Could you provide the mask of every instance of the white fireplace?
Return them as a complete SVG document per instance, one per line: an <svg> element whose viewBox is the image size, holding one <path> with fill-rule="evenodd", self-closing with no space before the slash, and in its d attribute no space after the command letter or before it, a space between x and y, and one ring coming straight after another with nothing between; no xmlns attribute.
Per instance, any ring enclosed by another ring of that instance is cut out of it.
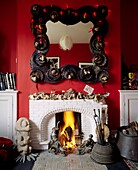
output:
<svg viewBox="0 0 138 170"><path fill-rule="evenodd" d="M50 136L52 129L52 128L56 126L55 121L55 114L58 113L66 111L70 111L77 112L81 114L81 127L83 134L84 132L84 136L83 140L84 140L88 139L89 135L89 134L93 134L93 138L95 142L96 140L96 131L95 133L96 126L94 118L94 113L93 109L97 109L96 110L97 113L99 108L100 112L100 115L102 119L106 124L107 122L107 106L106 104L102 104L93 100L86 100L81 99L77 100L29 100L29 113L31 124L31 129L32 127L31 134L31 138L33 150L34 149L44 150L48 148L48 143L50 140Z"/></svg>

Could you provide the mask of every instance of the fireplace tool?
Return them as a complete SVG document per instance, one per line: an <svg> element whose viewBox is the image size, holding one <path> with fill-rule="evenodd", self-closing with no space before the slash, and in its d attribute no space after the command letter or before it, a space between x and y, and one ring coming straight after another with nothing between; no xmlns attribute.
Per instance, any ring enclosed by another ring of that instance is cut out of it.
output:
<svg viewBox="0 0 138 170"><path fill-rule="evenodd" d="M115 161L114 158L114 151L112 145L108 142L108 138L110 133L110 131L108 127L103 121L100 113L100 109L98 109L98 113L97 114L95 109L93 110L94 114L94 118L96 125L97 142L96 143L93 148L90 156L92 160L93 160L98 163L104 164L113 163Z"/></svg>

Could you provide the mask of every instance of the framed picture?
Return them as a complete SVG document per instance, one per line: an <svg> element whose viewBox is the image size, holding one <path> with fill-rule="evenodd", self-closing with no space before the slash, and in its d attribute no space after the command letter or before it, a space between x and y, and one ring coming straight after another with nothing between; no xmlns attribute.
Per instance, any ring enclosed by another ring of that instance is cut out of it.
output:
<svg viewBox="0 0 138 170"><path fill-rule="evenodd" d="M138 64L131 64L130 66L130 70L133 72L138 72Z"/></svg>
<svg viewBox="0 0 138 170"><path fill-rule="evenodd" d="M89 66L92 66L94 64L90 62L79 62L79 67L81 68Z"/></svg>
<svg viewBox="0 0 138 170"><path fill-rule="evenodd" d="M47 63L49 63L51 69L51 67L59 68L60 66L59 62L60 58L59 57L55 57L47 56Z"/></svg>

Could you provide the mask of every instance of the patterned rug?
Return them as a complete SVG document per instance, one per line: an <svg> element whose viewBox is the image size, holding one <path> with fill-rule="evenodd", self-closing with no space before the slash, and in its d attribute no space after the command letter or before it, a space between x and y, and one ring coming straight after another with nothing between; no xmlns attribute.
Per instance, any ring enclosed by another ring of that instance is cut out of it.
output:
<svg viewBox="0 0 138 170"><path fill-rule="evenodd" d="M66 156L65 157L61 155L56 155L49 153L47 152L49 151L44 151L40 153L40 154L35 162L32 170L107 170L107 167L105 165L101 165L96 163L92 161L89 154L81 155L73 154L73 153Z"/></svg>
<svg viewBox="0 0 138 170"><path fill-rule="evenodd" d="M138 162L136 162L129 160L124 159L125 162L130 169L131 170L138 170Z"/></svg>

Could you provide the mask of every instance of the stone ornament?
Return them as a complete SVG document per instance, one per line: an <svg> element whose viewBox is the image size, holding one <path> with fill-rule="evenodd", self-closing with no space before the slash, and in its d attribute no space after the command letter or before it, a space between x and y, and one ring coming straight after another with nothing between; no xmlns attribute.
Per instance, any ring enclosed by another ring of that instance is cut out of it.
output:
<svg viewBox="0 0 138 170"><path fill-rule="evenodd" d="M31 129L29 120L27 118L23 118L23 117L19 119L18 120L16 123L16 130L19 131L24 131L29 132Z"/></svg>
<svg viewBox="0 0 138 170"><path fill-rule="evenodd" d="M30 129L31 131L30 123L28 119L24 117L22 117L18 119L16 123L16 139L17 151L19 152L19 156L17 157L16 161L20 161L18 160L25 162L26 158L29 161L31 161L31 159L35 160L35 157L38 155L36 154L31 153L32 150L30 136Z"/></svg>

